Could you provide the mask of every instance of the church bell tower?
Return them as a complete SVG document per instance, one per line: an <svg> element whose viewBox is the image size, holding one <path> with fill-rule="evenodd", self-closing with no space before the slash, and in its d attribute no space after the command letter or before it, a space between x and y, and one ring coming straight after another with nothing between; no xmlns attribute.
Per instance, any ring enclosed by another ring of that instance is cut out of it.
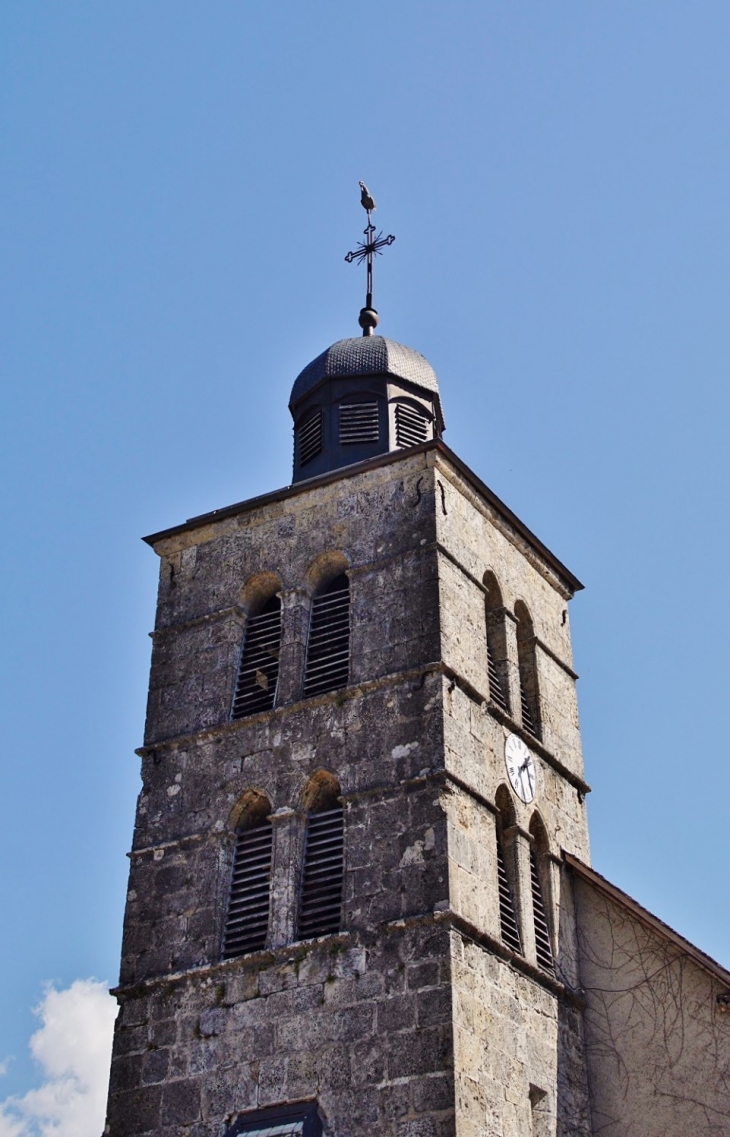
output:
<svg viewBox="0 0 730 1137"><path fill-rule="evenodd" d="M353 257L368 263L368 291L359 336L333 344L303 370L293 385L294 470L292 485L174 526L145 539L161 560L140 792L132 847L106 1135L110 1137L233 1137L238 1134L349 1137L548 1137L590 1134L571 886L561 850L589 861L584 781L567 608L580 582L446 445L437 375L419 352L375 333L371 261L385 241L372 227L373 201L362 187L369 228Z"/></svg>

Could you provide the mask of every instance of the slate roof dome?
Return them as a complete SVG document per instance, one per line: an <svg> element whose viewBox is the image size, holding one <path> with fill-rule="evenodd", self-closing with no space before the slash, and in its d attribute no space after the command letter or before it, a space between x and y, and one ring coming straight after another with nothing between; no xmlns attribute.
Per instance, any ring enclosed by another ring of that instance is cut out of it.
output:
<svg viewBox="0 0 730 1137"><path fill-rule="evenodd" d="M440 396L436 374L426 358L415 350L390 339L376 335L348 338L335 342L304 368L295 381L289 403L291 408L324 379L336 377L345 378L370 375L391 375L429 391L434 396L440 413Z"/></svg>

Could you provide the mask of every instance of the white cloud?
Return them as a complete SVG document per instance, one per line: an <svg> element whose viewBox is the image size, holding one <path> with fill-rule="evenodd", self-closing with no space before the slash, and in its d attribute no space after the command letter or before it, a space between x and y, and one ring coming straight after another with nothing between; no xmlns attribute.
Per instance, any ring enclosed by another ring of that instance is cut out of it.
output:
<svg viewBox="0 0 730 1137"><path fill-rule="evenodd" d="M50 985L35 1012L42 1024L30 1039L30 1050L41 1068L44 1079L42 1085L20 1097L9 1097L0 1103L0 1137L100 1137L104 1126L113 1026L116 1015L116 1005L103 983L87 979L74 981L68 989L58 990Z"/></svg>

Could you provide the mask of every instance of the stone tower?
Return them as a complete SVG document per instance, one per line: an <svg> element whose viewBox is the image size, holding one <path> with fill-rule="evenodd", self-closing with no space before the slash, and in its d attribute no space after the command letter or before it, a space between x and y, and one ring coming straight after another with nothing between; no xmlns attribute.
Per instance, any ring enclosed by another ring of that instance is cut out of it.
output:
<svg viewBox="0 0 730 1137"><path fill-rule="evenodd" d="M562 851L588 862L585 793L567 607L580 582L441 440L443 421L437 378L422 355L373 334L335 345L302 371L291 393L295 435L294 483L288 488L198 517L146 539L160 558L160 580L140 792L132 852L106 1134L112 1137L230 1137L242 1133L399 1137L546 1137L590 1134L572 887Z"/></svg>

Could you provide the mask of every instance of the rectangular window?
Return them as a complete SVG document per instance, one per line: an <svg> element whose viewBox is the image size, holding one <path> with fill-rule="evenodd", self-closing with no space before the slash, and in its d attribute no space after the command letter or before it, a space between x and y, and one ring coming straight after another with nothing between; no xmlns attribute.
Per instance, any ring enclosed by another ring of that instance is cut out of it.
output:
<svg viewBox="0 0 730 1137"><path fill-rule="evenodd" d="M400 448L407 448L425 442L429 435L429 423L425 413L405 403L397 403L395 409L396 445Z"/></svg>
<svg viewBox="0 0 730 1137"><path fill-rule="evenodd" d="M297 446L299 467L304 466L322 451L324 443L323 418L322 410L318 411L297 429Z"/></svg>
<svg viewBox="0 0 730 1137"><path fill-rule="evenodd" d="M321 1137L322 1127L315 1101L284 1105L265 1110L253 1111L239 1115L225 1133L224 1137L237 1137L244 1134L249 1134L256 1137Z"/></svg>
<svg viewBox="0 0 730 1137"><path fill-rule="evenodd" d="M368 403L346 404L339 406L339 444L358 444L379 441L379 410L377 401Z"/></svg>

